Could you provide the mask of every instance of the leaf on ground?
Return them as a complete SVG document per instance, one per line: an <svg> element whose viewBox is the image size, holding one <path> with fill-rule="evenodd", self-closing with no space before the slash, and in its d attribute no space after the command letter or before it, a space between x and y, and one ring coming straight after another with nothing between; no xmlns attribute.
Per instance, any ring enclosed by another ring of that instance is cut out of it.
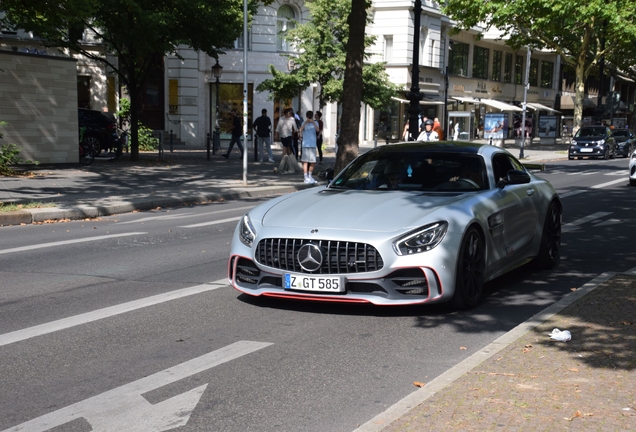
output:
<svg viewBox="0 0 636 432"><path fill-rule="evenodd" d="M528 344L524 346L526 347L524 348L532 348L532 344Z"/></svg>
<svg viewBox="0 0 636 432"><path fill-rule="evenodd" d="M568 371L573 372L579 372L579 369L577 368L568 368Z"/></svg>
<svg viewBox="0 0 636 432"><path fill-rule="evenodd" d="M416 382L413 383L415 386L420 387L420 388L425 386L427 384L425 383L416 381Z"/></svg>
<svg viewBox="0 0 636 432"><path fill-rule="evenodd" d="M569 290L574 291L578 290L576 289L578 288L572 288Z"/></svg>
<svg viewBox="0 0 636 432"><path fill-rule="evenodd" d="M460 350L467 350L467 348L462 346L460 346Z"/></svg>
<svg viewBox="0 0 636 432"><path fill-rule="evenodd" d="M624 325L633 325L633 321L622 321L621 324Z"/></svg>
<svg viewBox="0 0 636 432"><path fill-rule="evenodd" d="M579 417L583 417L583 414L579 411L577 410L572 417L568 418L566 418L566 420L571 421L575 418Z"/></svg>

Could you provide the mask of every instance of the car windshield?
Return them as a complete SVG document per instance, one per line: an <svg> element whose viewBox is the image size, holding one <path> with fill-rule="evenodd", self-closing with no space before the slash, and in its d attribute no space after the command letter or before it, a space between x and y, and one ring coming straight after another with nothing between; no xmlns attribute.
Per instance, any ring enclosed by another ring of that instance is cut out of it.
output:
<svg viewBox="0 0 636 432"><path fill-rule="evenodd" d="M612 134L615 136L622 137L627 137L629 136L629 132L626 130L614 130Z"/></svg>
<svg viewBox="0 0 636 432"><path fill-rule="evenodd" d="M337 189L370 190L403 190L449 192L461 192L474 191L486 189L488 184L484 162L482 157L474 154L415 151L411 152L375 152L371 151L359 157L331 183L329 187Z"/></svg>
<svg viewBox="0 0 636 432"><path fill-rule="evenodd" d="M604 136L606 131L604 127L585 127L578 130L575 136L576 137L593 137Z"/></svg>

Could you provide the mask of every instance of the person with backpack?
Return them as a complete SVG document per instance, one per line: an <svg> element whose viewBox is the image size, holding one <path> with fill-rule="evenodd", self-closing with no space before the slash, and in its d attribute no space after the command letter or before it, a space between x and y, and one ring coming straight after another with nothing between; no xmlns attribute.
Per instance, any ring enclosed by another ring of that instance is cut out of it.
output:
<svg viewBox="0 0 636 432"><path fill-rule="evenodd" d="M256 137L258 145L258 152L260 156L259 158L261 162L265 162L265 146L267 149L270 164L274 162L271 146L271 141L270 137L272 124L270 119L267 115L267 110L262 108L262 115L255 120L253 124L253 128L256 132Z"/></svg>

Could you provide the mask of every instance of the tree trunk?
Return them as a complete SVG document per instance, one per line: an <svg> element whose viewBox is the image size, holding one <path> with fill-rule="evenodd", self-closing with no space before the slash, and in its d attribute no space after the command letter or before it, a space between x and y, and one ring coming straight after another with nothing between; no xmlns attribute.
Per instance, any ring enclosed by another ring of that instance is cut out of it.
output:
<svg viewBox="0 0 636 432"><path fill-rule="evenodd" d="M363 86L362 71L364 56L364 41L367 16L367 0L352 0L352 7L348 18L349 32L349 38L347 44L347 52L343 86L342 112L339 136L337 140L338 150L336 157L335 173L338 173L359 154L359 135L360 113Z"/></svg>
<svg viewBox="0 0 636 432"><path fill-rule="evenodd" d="M135 80L131 79L128 89L130 100L130 133L129 137L130 141L130 154L131 161L139 161L139 138L138 134L139 128L139 114L141 111L141 103L140 86L136 85Z"/></svg>
<svg viewBox="0 0 636 432"><path fill-rule="evenodd" d="M573 134L579 130L582 124L583 103L585 94L585 88L587 56L590 44L591 36L591 29L587 26L582 42L581 49L578 56L575 72L575 96L573 126Z"/></svg>

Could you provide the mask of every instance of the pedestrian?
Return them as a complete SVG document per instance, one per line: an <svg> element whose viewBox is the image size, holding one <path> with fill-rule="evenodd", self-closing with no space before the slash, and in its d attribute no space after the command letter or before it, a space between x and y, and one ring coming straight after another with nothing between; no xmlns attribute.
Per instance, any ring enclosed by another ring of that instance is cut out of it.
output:
<svg viewBox="0 0 636 432"><path fill-rule="evenodd" d="M303 122L300 109L293 116L296 123L296 131L293 135L293 153L298 161L299 159L299 142L302 138L298 132ZM292 112L293 115L293 109Z"/></svg>
<svg viewBox="0 0 636 432"><path fill-rule="evenodd" d="M317 183L313 176L313 169L316 162L316 156L317 132L319 129L319 125L313 118L313 111L306 111L306 118L299 130L299 134L302 138L302 151L301 162L303 163L304 183L309 184L313 184Z"/></svg>
<svg viewBox="0 0 636 432"><path fill-rule="evenodd" d="M434 121L428 118L424 123L424 131L422 131L418 137L417 141L439 141L439 137L437 133L433 129Z"/></svg>
<svg viewBox="0 0 636 432"><path fill-rule="evenodd" d="M405 123L404 129L403 132L403 137L404 141L410 141L409 124L409 119L407 119Z"/></svg>
<svg viewBox="0 0 636 432"><path fill-rule="evenodd" d="M267 110L262 108L262 115L255 120L253 124L253 128L256 132L258 147L261 162L265 162L265 146L267 149L270 164L274 162L271 146L271 141L270 137L272 124L270 119L267 115Z"/></svg>
<svg viewBox="0 0 636 432"><path fill-rule="evenodd" d="M458 121L457 121L454 126L453 131L453 140L457 141L459 139L460 131L460 126Z"/></svg>
<svg viewBox="0 0 636 432"><path fill-rule="evenodd" d="M443 128L442 128L438 118L436 117L435 116L433 127L433 131L435 131L438 135L439 140L443 140L444 139Z"/></svg>
<svg viewBox="0 0 636 432"><path fill-rule="evenodd" d="M317 132L316 143L317 149L319 157L319 164L322 165L323 157L323 148L322 150L323 142L323 135L324 123L321 119L323 114L319 111L315 112L316 121L320 127Z"/></svg>
<svg viewBox="0 0 636 432"><path fill-rule="evenodd" d="M286 108L283 112L283 117L279 119L275 134L277 139L281 141L283 148L283 156L292 154L292 138L297 129L296 123L292 115L294 111L290 108Z"/></svg>
<svg viewBox="0 0 636 432"><path fill-rule="evenodd" d="M222 154L222 156L229 159L229 156L235 143L236 143L241 152L241 158L244 154L244 150L241 141L242 136L243 132L242 121L237 115L235 109L230 112L230 118L232 125L226 131L231 133L231 139L228 150L225 154Z"/></svg>

